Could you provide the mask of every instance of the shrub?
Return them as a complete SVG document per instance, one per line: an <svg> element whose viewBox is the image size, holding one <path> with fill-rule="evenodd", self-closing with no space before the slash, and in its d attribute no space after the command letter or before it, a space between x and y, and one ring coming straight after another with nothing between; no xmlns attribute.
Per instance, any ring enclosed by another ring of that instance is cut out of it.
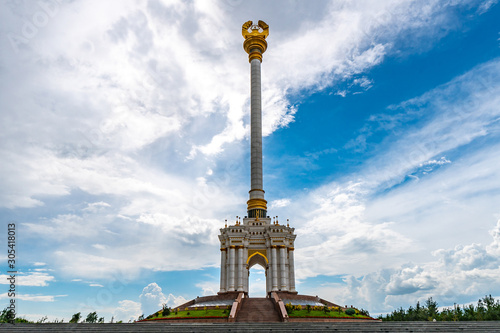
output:
<svg viewBox="0 0 500 333"><path fill-rule="evenodd" d="M325 313L330 312L330 310L326 305L324 306L323 307L323 312Z"/></svg>
<svg viewBox="0 0 500 333"><path fill-rule="evenodd" d="M188 307L187 308L186 306L185 311L188 311Z"/></svg>
<svg viewBox="0 0 500 333"><path fill-rule="evenodd" d="M217 305L216 304L215 309L219 309L219 306Z"/></svg>
<svg viewBox="0 0 500 333"><path fill-rule="evenodd" d="M167 317L170 314L171 310L166 304L163 304L162 315L163 317Z"/></svg>
<svg viewBox="0 0 500 333"><path fill-rule="evenodd" d="M190 312L188 310L187 315L190 315Z"/></svg>
<svg viewBox="0 0 500 333"><path fill-rule="evenodd" d="M354 309L350 308L349 308L345 310L345 313L350 316L354 315L356 312Z"/></svg>
<svg viewBox="0 0 500 333"><path fill-rule="evenodd" d="M306 308L307 312L311 312L311 307L308 303L306 306Z"/></svg>
<svg viewBox="0 0 500 333"><path fill-rule="evenodd" d="M300 310L298 311L302 310L302 306L300 304L296 306L297 310Z"/></svg>

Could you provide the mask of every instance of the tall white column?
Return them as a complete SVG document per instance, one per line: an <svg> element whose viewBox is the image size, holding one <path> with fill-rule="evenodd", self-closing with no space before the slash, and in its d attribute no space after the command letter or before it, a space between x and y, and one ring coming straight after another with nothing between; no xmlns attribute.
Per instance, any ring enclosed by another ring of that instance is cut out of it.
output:
<svg viewBox="0 0 500 333"><path fill-rule="evenodd" d="M269 294L272 290L272 254L271 247L267 247L267 256L269 261L268 261L266 269L266 295L270 295Z"/></svg>
<svg viewBox="0 0 500 333"><path fill-rule="evenodd" d="M244 278L243 286L243 290L248 293L249 289L249 271L247 263L248 259L248 250L247 248L243 248L243 280Z"/></svg>
<svg viewBox="0 0 500 333"><path fill-rule="evenodd" d="M288 250L289 268L289 291L292 292L296 292L295 288L295 284L294 265L294 248L292 247L291 246Z"/></svg>
<svg viewBox="0 0 500 333"><path fill-rule="evenodd" d="M278 280L277 259L276 246L272 246L271 252L272 254L272 291L278 291Z"/></svg>
<svg viewBox="0 0 500 333"><path fill-rule="evenodd" d="M261 61L258 59L252 59L251 62L251 184L250 199L257 198L264 199L263 185L262 156L262 122L261 99Z"/></svg>
<svg viewBox="0 0 500 333"><path fill-rule="evenodd" d="M225 271L226 275L226 291L229 291L230 277L230 266L229 261L230 263L230 257L229 259L230 253L229 248L227 248L226 251L226 267Z"/></svg>
<svg viewBox="0 0 500 333"><path fill-rule="evenodd" d="M239 247L238 248L238 281L237 290L239 291L243 291L243 267L243 247L241 246Z"/></svg>
<svg viewBox="0 0 500 333"><path fill-rule="evenodd" d="M226 279L227 281L226 274L226 249L224 248L222 249L221 250L221 271L220 288L220 292L226 292Z"/></svg>
<svg viewBox="0 0 500 333"><path fill-rule="evenodd" d="M234 246L230 246L229 255L229 283L228 287L229 287L228 291L235 291L235 250Z"/></svg>
<svg viewBox="0 0 500 333"><path fill-rule="evenodd" d="M247 21L242 27L242 34L245 39L243 46L245 50L249 55L251 75L251 94L250 98L251 118L251 135L250 139L251 145L251 187L247 204L248 217L265 217L267 212L267 202L264 198L262 163L262 120L261 85L261 68L262 56L267 48L267 44L266 39L269 33L268 25L261 21L257 25L253 25L251 21ZM252 30L250 33L248 29Z"/></svg>
<svg viewBox="0 0 500 333"><path fill-rule="evenodd" d="M271 292L272 288L271 268L269 264L265 272L266 280L266 296Z"/></svg>
<svg viewBox="0 0 500 333"><path fill-rule="evenodd" d="M287 256L286 251L286 247L281 245L280 249L281 277L281 290L283 291L287 291L288 289L287 281L288 279L288 271L286 265L286 258Z"/></svg>

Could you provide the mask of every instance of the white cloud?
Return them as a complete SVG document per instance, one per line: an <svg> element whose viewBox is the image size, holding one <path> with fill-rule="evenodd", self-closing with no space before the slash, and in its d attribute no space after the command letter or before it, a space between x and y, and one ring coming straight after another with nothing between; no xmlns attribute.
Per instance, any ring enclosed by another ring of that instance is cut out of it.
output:
<svg viewBox="0 0 500 333"><path fill-rule="evenodd" d="M437 260L419 264L407 263L398 268L377 270L358 279L351 275L344 279L345 284L338 284L315 288L315 292L322 292L335 301L341 301L345 303L369 308L375 313L389 312L405 304L414 304L418 301L422 302L431 296L443 306L449 306L455 303L464 303L472 301L487 294L498 294L500 287L500 282L497 277L500 273L500 258L492 252L493 248L491 245L497 243L497 238L490 245L484 246L477 244L466 245L447 250L441 249L433 253ZM498 230L500 226L499 220L493 230Z"/></svg>
<svg viewBox="0 0 500 333"><path fill-rule="evenodd" d="M280 199L272 201L269 206L269 210L271 210L274 208L276 208L285 207L289 205L291 201L287 198L283 198L285 199Z"/></svg>
<svg viewBox="0 0 500 333"><path fill-rule="evenodd" d="M141 304L141 308L143 312L146 316L155 312L161 309L163 304L167 304L167 297L163 294L162 289L155 283L151 283L145 287L139 297Z"/></svg>
<svg viewBox="0 0 500 333"><path fill-rule="evenodd" d="M112 206L108 205L110 204L100 201L102 202L89 203L87 207L88 208L83 209L83 211L95 212Z"/></svg>
<svg viewBox="0 0 500 333"><path fill-rule="evenodd" d="M105 250L106 248L106 246L102 244L94 244L91 246L99 250Z"/></svg>
<svg viewBox="0 0 500 333"><path fill-rule="evenodd" d="M137 319L143 313L141 310L141 303L130 300L123 300L118 302L118 306L113 313L114 318L115 322L120 320L124 322L132 321Z"/></svg>
<svg viewBox="0 0 500 333"><path fill-rule="evenodd" d="M313 288L314 292L335 301L369 308L373 312L386 312L431 296L448 305L454 302L468 302L487 293L497 294L500 290L498 251L498 224L491 230L492 219L498 216L498 193L500 175L496 166L500 164L498 155L499 77L499 61L495 60L479 66L444 85L394 108L391 115L371 118L379 126L376 131L391 131L389 144L377 147L381 153L367 161L358 173L348 175L349 180L328 184L297 201L304 207L309 207L306 224L299 225L296 256L297 275L299 279L319 275L347 275L345 284L333 283ZM420 175L418 182L404 181L420 168L428 168L427 174ZM426 119L416 128L402 126L406 121L414 120L424 114ZM494 241L486 246L480 244L487 241L489 228ZM446 156L458 156L451 162ZM299 211L292 202L290 208ZM483 144L476 143L480 137ZM301 244L316 244L305 247ZM455 154L461 148L461 154Z"/></svg>
<svg viewBox="0 0 500 333"><path fill-rule="evenodd" d="M166 304L171 307L173 307L178 306L187 302L189 300L187 300L182 296L174 296L173 294L169 294L167 298Z"/></svg>
<svg viewBox="0 0 500 333"><path fill-rule="evenodd" d="M216 295L219 289L219 285L217 282L205 281L204 282L198 283L195 285L196 287L201 289L202 291L202 296Z"/></svg>
<svg viewBox="0 0 500 333"><path fill-rule="evenodd" d="M22 294L16 293L16 297L15 298L19 300L33 302L54 302L56 297L66 297L69 295L42 295ZM3 293L5 294L0 294L0 299L10 299L7 293Z"/></svg>
<svg viewBox="0 0 500 333"><path fill-rule="evenodd" d="M442 157L438 160L434 160L436 159L430 160L420 164L420 166L427 166L438 165L442 165L446 164L451 163L451 161L447 159L445 158L447 157Z"/></svg>
<svg viewBox="0 0 500 333"><path fill-rule="evenodd" d="M27 273L19 273L15 274L15 280L16 280L15 284L21 286L32 286L45 287L49 285L49 282L55 281L55 278L47 273L41 272L29 272ZM0 275L0 284L10 284L10 282L6 279L10 278L10 275Z"/></svg>
<svg viewBox="0 0 500 333"><path fill-rule="evenodd" d="M151 283L144 288L140 296L141 308L143 312L146 316L151 314L161 309L163 304L165 304L170 307L178 306L188 301L181 296L175 296L171 294L167 296L163 295L162 288L155 283Z"/></svg>

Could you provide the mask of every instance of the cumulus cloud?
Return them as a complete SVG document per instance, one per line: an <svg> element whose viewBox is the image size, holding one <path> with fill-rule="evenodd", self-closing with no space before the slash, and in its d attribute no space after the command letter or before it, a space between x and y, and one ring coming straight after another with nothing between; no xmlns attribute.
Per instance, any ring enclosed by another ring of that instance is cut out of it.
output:
<svg viewBox="0 0 500 333"><path fill-rule="evenodd" d="M161 288L155 283L151 283L145 287L139 297L141 304L141 308L143 312L148 315L153 313L162 308L162 304L166 304L167 299L163 293Z"/></svg>
<svg viewBox="0 0 500 333"><path fill-rule="evenodd" d="M199 287L202 291L202 296L216 295L219 289L219 284L216 282L209 281L205 281L203 282L198 283L195 285L198 289Z"/></svg>
<svg viewBox="0 0 500 333"><path fill-rule="evenodd" d="M417 301L424 302L428 297L432 297L445 307L455 303L466 303L490 293L494 294L500 291L500 283L497 278L500 273L500 259L492 250L497 242L496 238L492 243L486 246L475 244L458 246L453 249L440 249L433 252L436 260L420 264L407 263L396 269L386 269L375 271L358 278L350 275L344 279L345 285L329 286L325 288L325 292L335 299L340 299L346 302L358 302L378 313L389 312L405 304L413 304ZM500 221L498 221L493 230L498 230Z"/></svg>
<svg viewBox="0 0 500 333"><path fill-rule="evenodd" d="M115 321L120 321L126 322L135 320L143 313L141 307L141 303L130 300L123 300L118 302L118 307L114 310L113 314Z"/></svg>
<svg viewBox="0 0 500 333"><path fill-rule="evenodd" d="M155 283L151 283L145 287L139 297L141 304L141 308L144 314L147 315L151 314L161 309L163 304L165 304L170 307L178 306L186 302L186 299L181 296L175 296L172 294L165 296L162 291L162 288Z"/></svg>
<svg viewBox="0 0 500 333"><path fill-rule="evenodd" d="M500 174L495 166L499 164L497 139L499 108L499 61L496 59L482 65L421 96L391 108L387 115L380 115L366 120L375 124L370 130L389 132L390 140L378 147L383 152L366 161L359 171L333 183L325 185L291 202L289 208L298 213L296 264L296 277L301 280L320 275L332 276L345 274L344 283L330 283L312 289L315 294L324 294L334 301L367 307L376 312L391 311L400 305L412 304L431 296L447 305L451 302L469 302L486 293L499 293L498 268L498 225L491 230L492 216L498 216L498 193ZM425 115L426 119L421 121L421 126L409 129L402 124ZM456 150L465 148L467 152L451 162ZM307 215L302 215L296 205L309 208ZM489 144L478 144L477 139L491 138ZM407 177L419 175L419 182L406 181ZM370 140L369 130L362 128L366 140ZM494 240L487 246L481 245L489 242L487 229ZM421 260L433 254L436 260Z"/></svg>

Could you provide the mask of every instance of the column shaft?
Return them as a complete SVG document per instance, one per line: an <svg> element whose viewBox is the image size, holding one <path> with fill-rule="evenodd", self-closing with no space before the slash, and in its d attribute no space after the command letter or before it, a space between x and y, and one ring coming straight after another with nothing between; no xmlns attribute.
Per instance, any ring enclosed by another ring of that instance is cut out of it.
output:
<svg viewBox="0 0 500 333"><path fill-rule="evenodd" d="M272 288L271 281L271 269L269 264L266 270L265 269L266 283L266 296L268 295Z"/></svg>
<svg viewBox="0 0 500 333"><path fill-rule="evenodd" d="M238 249L238 281L237 290L239 291L243 291L243 249L244 248L240 247Z"/></svg>
<svg viewBox="0 0 500 333"><path fill-rule="evenodd" d="M229 286L229 290L227 291L235 291L235 251L234 247L230 247L229 254Z"/></svg>
<svg viewBox="0 0 500 333"><path fill-rule="evenodd" d="M284 246L280 248L281 277L281 290L283 291L287 291L288 289L287 281L288 279L288 271L286 265L286 259L287 255L286 253L286 249Z"/></svg>
<svg viewBox="0 0 500 333"><path fill-rule="evenodd" d="M276 247L273 247L271 251L272 253L272 291L277 291L278 289L278 283L277 258Z"/></svg>
<svg viewBox="0 0 500 333"><path fill-rule="evenodd" d="M220 292L226 292L226 249L222 249L224 250L221 250L221 271L220 288Z"/></svg>
<svg viewBox="0 0 500 333"><path fill-rule="evenodd" d="M243 287L243 291L248 293L249 289L249 269L247 268L248 254L248 250L247 248L243 248L243 280L244 278Z"/></svg>
<svg viewBox="0 0 500 333"><path fill-rule="evenodd" d="M252 191L255 190L263 190L262 151L262 121L261 98L261 62L257 59L253 59L251 62L251 184L250 199L255 198L259 198L264 199L264 192L260 191Z"/></svg>
<svg viewBox="0 0 500 333"><path fill-rule="evenodd" d="M294 252L293 248L291 248L288 253L289 261L289 291L293 292L297 291L295 289L295 284L294 265Z"/></svg>

